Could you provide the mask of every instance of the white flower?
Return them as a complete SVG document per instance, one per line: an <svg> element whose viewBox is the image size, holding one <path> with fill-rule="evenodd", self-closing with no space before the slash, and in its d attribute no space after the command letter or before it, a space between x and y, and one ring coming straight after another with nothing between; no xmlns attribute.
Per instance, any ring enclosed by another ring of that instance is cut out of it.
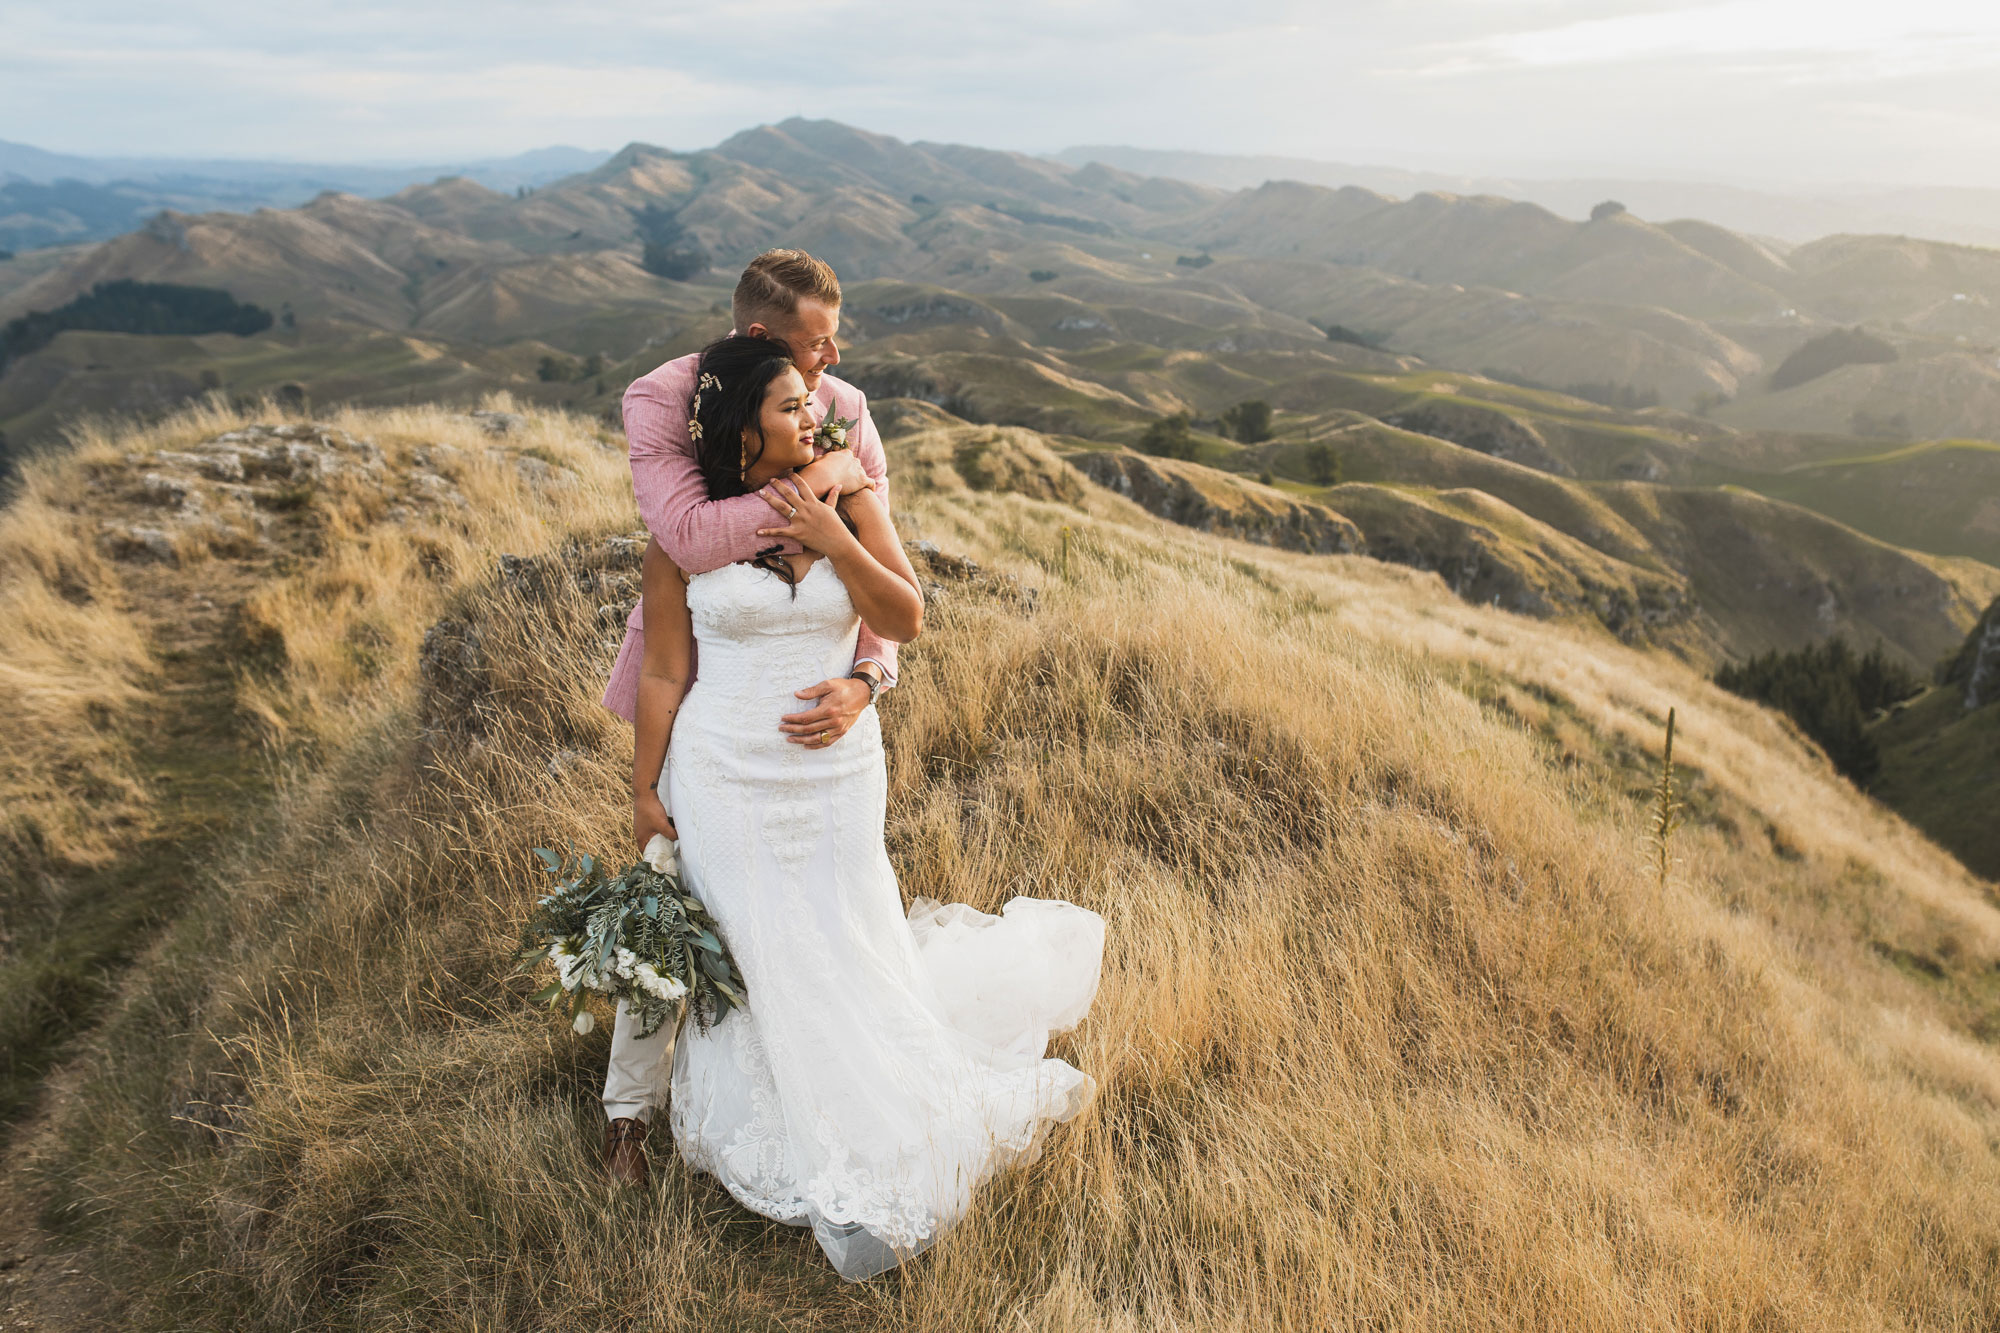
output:
<svg viewBox="0 0 2000 1333"><path fill-rule="evenodd" d="M686 994L686 986L675 978L662 976L652 965L640 961L634 969L633 979L644 991L658 999L668 1002L676 1001Z"/></svg>
<svg viewBox="0 0 2000 1333"><path fill-rule="evenodd" d="M595 1025L593 1016L587 1009L578 1013L573 1022L573 1030L580 1035L585 1035L591 1032Z"/></svg>
<svg viewBox="0 0 2000 1333"><path fill-rule="evenodd" d="M672 875L677 873L677 850L675 842L662 834L655 834L649 841L641 857L651 869L660 874Z"/></svg>

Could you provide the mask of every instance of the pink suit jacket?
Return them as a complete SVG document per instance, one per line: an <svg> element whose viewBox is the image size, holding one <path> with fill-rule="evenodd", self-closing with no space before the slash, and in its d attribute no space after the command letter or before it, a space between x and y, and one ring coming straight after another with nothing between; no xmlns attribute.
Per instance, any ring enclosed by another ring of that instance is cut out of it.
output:
<svg viewBox="0 0 2000 1333"><path fill-rule="evenodd" d="M750 559L773 543L757 529L779 525L779 515L757 494L710 501L686 426L699 358L692 353L669 362L631 383L622 401L635 496L643 521L670 559L689 575ZM884 452L862 391L827 373L814 396L823 421L830 415L858 422L849 434L849 445L886 506L889 499ZM644 652L642 601L629 614L626 633L601 701L602 705L628 722L635 723L637 690ZM875 661L891 685L896 679L897 646L861 626L855 661Z"/></svg>

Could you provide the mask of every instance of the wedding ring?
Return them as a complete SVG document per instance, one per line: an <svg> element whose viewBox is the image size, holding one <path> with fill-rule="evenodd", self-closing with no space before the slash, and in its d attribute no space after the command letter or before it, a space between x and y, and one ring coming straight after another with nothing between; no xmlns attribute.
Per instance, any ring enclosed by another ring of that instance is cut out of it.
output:
<svg viewBox="0 0 2000 1333"><path fill-rule="evenodd" d="M796 506L788 507L788 519L796 516Z"/></svg>

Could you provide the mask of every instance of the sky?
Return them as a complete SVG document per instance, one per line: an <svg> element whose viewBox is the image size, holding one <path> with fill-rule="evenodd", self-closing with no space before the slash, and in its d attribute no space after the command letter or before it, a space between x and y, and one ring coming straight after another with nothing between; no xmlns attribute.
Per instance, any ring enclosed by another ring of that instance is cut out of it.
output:
<svg viewBox="0 0 2000 1333"><path fill-rule="evenodd" d="M456 162L558 144L608 150L636 140L678 149L708 147L740 129L797 115L831 118L890 135L1041 153L1081 143L1262 154L1484 174L1652 176L1774 185L1855 182L2000 187L2000 0L1241 0L1139 4L1009 0L808 0L521 3L516 0L345 0L340 5L208 0L0 0L0 138L80 155L268 158L329 162Z"/></svg>

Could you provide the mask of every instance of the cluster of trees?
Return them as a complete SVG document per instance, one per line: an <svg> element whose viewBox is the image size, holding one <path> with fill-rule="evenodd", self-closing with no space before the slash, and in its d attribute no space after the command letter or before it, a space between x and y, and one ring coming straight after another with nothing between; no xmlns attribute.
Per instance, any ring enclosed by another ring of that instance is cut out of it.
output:
<svg viewBox="0 0 2000 1333"><path fill-rule="evenodd" d="M712 258L694 235L679 223L676 211L649 204L633 214L642 245L641 265L646 271L673 281L687 281L706 271L712 265Z"/></svg>
<svg viewBox="0 0 2000 1333"><path fill-rule="evenodd" d="M59 333L70 330L189 336L221 332L250 336L272 326L273 314L257 305L236 301L227 290L122 279L98 283L90 292L53 311L28 313L0 327L0 371L14 358L28 355L48 345Z"/></svg>
<svg viewBox="0 0 2000 1333"><path fill-rule="evenodd" d="M1770 380L1771 390L1778 391L1802 384L1846 365L1889 363L1899 358L1893 345L1856 327L1844 330L1837 329L1809 340L1784 360L1773 373Z"/></svg>
<svg viewBox="0 0 2000 1333"><path fill-rule="evenodd" d="M1178 412L1161 418L1150 424L1138 442L1139 450L1155 456L1191 460L1197 456L1198 446L1192 435L1193 420L1188 412ZM1266 401L1252 399L1244 401L1222 412L1217 420L1217 429L1223 434L1241 443L1256 444L1271 438L1274 411Z"/></svg>
<svg viewBox="0 0 2000 1333"><path fill-rule="evenodd" d="M1149 425L1137 444L1141 451L1156 456L1191 461L1197 454L1197 446L1191 434L1191 418L1187 412L1177 412L1156 420Z"/></svg>
<svg viewBox="0 0 2000 1333"><path fill-rule="evenodd" d="M1343 479L1343 470L1339 454L1330 446L1323 443L1312 443L1307 446L1304 457L1307 475L1314 484L1322 486L1332 486L1340 484Z"/></svg>
<svg viewBox="0 0 2000 1333"><path fill-rule="evenodd" d="M1924 686L1915 674L1888 658L1880 642L1866 654L1859 654L1842 638L1838 638L1787 653L1773 651L1718 671L1715 680L1722 688L1780 709L1826 752L1837 768L1864 789L1880 775L1880 749L1865 727L1870 716L1918 693Z"/></svg>
<svg viewBox="0 0 2000 1333"><path fill-rule="evenodd" d="M1207 266L1213 262L1211 255L1205 251L1193 256L1181 255L1176 258L1176 266L1199 269Z"/></svg>
<svg viewBox="0 0 2000 1333"><path fill-rule="evenodd" d="M1337 323L1330 323L1323 328L1328 341L1340 342L1370 348L1379 348L1383 340L1381 335L1365 333Z"/></svg>
<svg viewBox="0 0 2000 1333"><path fill-rule="evenodd" d="M595 377L603 374L608 365L608 360L603 352L594 352L582 360L558 354L544 355L538 364L538 377L545 382L570 381Z"/></svg>
<svg viewBox="0 0 2000 1333"><path fill-rule="evenodd" d="M1051 281L1059 276L1058 271L1043 269L1029 270L1028 276L1030 280L1038 283Z"/></svg>
<svg viewBox="0 0 2000 1333"><path fill-rule="evenodd" d="M1219 424L1223 433L1241 443L1254 444L1270 439L1273 414L1273 410L1267 402L1253 399L1243 401L1226 410L1220 415Z"/></svg>

